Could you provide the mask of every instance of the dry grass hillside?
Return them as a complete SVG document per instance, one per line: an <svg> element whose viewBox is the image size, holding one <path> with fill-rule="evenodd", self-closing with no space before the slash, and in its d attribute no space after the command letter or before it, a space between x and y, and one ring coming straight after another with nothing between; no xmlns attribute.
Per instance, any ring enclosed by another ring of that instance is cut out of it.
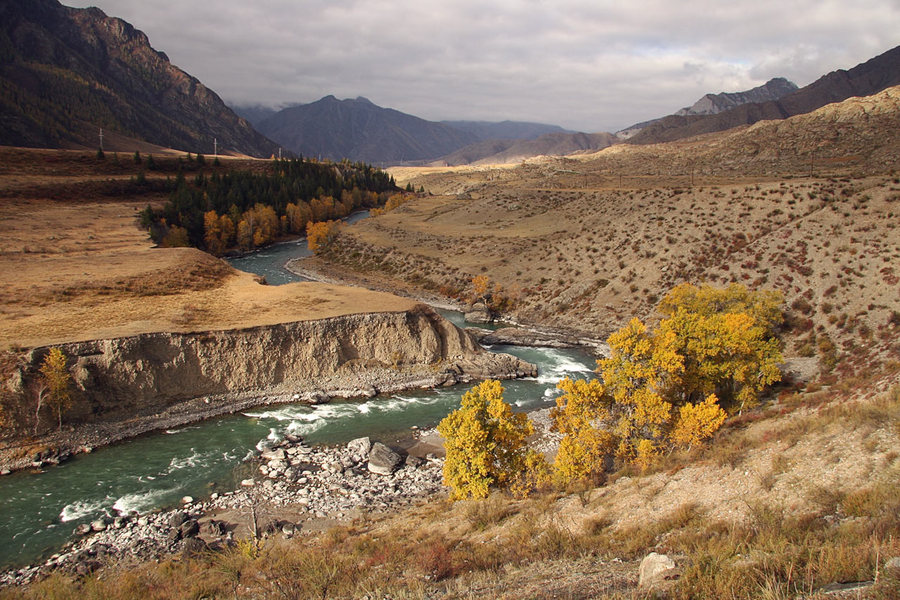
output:
<svg viewBox="0 0 900 600"><path fill-rule="evenodd" d="M451 295L466 295L472 276L486 274L517 300L512 315L521 320L574 328L605 336L635 316L653 320L655 303L670 289L681 282L739 283L783 292L789 309L790 354L817 355L831 364L834 352L852 355L860 347L877 347L878 356L897 355L896 337L900 322L898 286L900 179L892 172L899 151L900 89L893 88L875 97L851 100L781 122L762 122L744 129L673 144L637 148L618 146L578 160L550 159L509 169L487 169L413 175L410 171L395 174L440 195L424 197L346 231L326 258L332 266ZM814 174L808 168L814 150ZM756 154L746 150L753 141Z"/></svg>
<svg viewBox="0 0 900 600"><path fill-rule="evenodd" d="M138 227L137 213L149 203L164 203L166 196L152 186L135 186L131 183L138 170L129 156L99 161L92 155L77 152L3 149L0 157L0 348L23 347L158 331L188 331L235 328L328 317L358 312L406 309L413 305L409 300L353 288L316 284L297 284L275 287L260 285L251 275L235 271L225 262L190 248L154 248L145 231Z"/></svg>

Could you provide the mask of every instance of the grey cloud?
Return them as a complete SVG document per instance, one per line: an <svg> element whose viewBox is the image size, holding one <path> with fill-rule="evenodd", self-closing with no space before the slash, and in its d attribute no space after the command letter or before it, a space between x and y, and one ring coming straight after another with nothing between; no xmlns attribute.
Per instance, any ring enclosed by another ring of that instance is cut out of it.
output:
<svg viewBox="0 0 900 600"><path fill-rule="evenodd" d="M122 17L146 32L155 48L231 102L277 105L312 101L330 93L342 98L363 95L379 104L432 119L528 119L589 131L610 130L671 112L696 100L703 93L747 89L776 76L786 76L802 86L834 68L848 68L896 45L900 14L896 0L859 0L851 9L838 0L746 1L695 0L688 5L667 0L646 0L624 3L607 0L493 0L441 0L220 0L214 4L171 0L78 0L70 5L98 4L109 15Z"/></svg>

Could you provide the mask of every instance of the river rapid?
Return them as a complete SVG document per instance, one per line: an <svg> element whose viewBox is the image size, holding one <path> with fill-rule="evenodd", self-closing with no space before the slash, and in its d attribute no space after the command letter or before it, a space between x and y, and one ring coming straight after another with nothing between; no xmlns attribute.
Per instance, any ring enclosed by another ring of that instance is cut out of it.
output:
<svg viewBox="0 0 900 600"><path fill-rule="evenodd" d="M311 444L339 444L364 435L390 444L408 436L412 427L431 427L459 405L460 396L470 387L462 385L434 390L416 390L366 399L337 401L315 406L295 404L262 407L140 437L76 457L66 463L40 472L20 472L0 478L0 503L3 507L3 517L0 521L0 568L30 564L52 553L70 539L76 526L104 516L114 516L132 511L144 512L176 506L185 495L203 499L213 492L234 489L249 472L244 460L257 450L289 433L302 436ZM553 406L557 382L566 376L589 377L595 364L592 356L580 351L546 348L499 346L491 350L510 353L539 366L539 377L504 382L506 400L519 410L528 411ZM307 252L304 240L271 247L231 261L236 268L266 276L268 282L275 285L302 279L283 268L286 262ZM460 312L440 311L457 325L465 325Z"/></svg>

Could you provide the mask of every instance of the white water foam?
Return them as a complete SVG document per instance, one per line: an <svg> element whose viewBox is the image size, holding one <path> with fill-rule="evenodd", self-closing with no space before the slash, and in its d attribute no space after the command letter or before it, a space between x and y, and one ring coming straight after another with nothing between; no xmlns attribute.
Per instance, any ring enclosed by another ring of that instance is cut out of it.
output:
<svg viewBox="0 0 900 600"><path fill-rule="evenodd" d="M190 468L194 468L200 466L207 466L206 461L203 459L208 458L203 453L196 451L194 448L190 448L191 455L181 458L175 457L171 459L166 474L169 474L176 470Z"/></svg>
<svg viewBox="0 0 900 600"><path fill-rule="evenodd" d="M176 490L161 489L144 492L127 494L117 499L112 508L122 514L126 514L135 511L140 513L158 507L160 503L161 498L175 491Z"/></svg>
<svg viewBox="0 0 900 600"><path fill-rule="evenodd" d="M200 428L196 426L187 426L178 429L170 430L164 430L164 433L170 435L175 435L189 430L196 429Z"/></svg>
<svg viewBox="0 0 900 600"><path fill-rule="evenodd" d="M103 507L103 501L95 500L97 501L76 501L65 506L60 513L59 517L62 522L67 522L80 519L84 517L100 511Z"/></svg>

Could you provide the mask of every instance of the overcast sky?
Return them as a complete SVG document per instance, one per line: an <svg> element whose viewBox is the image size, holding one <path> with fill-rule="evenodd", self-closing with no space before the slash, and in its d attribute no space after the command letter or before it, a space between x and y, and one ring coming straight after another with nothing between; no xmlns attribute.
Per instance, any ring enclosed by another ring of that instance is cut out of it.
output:
<svg viewBox="0 0 900 600"><path fill-rule="evenodd" d="M165 52L172 62L214 90L229 104L280 105L311 102L331 93L340 98L364 96L376 103L428 119L525 120L555 124L582 131L615 131L636 122L668 114L692 103L705 93L748 89L780 75L802 86L835 69L851 67L900 44L900 0L690 0L302 0L91 0L62 0L69 6L96 6L146 32L154 49Z"/></svg>

